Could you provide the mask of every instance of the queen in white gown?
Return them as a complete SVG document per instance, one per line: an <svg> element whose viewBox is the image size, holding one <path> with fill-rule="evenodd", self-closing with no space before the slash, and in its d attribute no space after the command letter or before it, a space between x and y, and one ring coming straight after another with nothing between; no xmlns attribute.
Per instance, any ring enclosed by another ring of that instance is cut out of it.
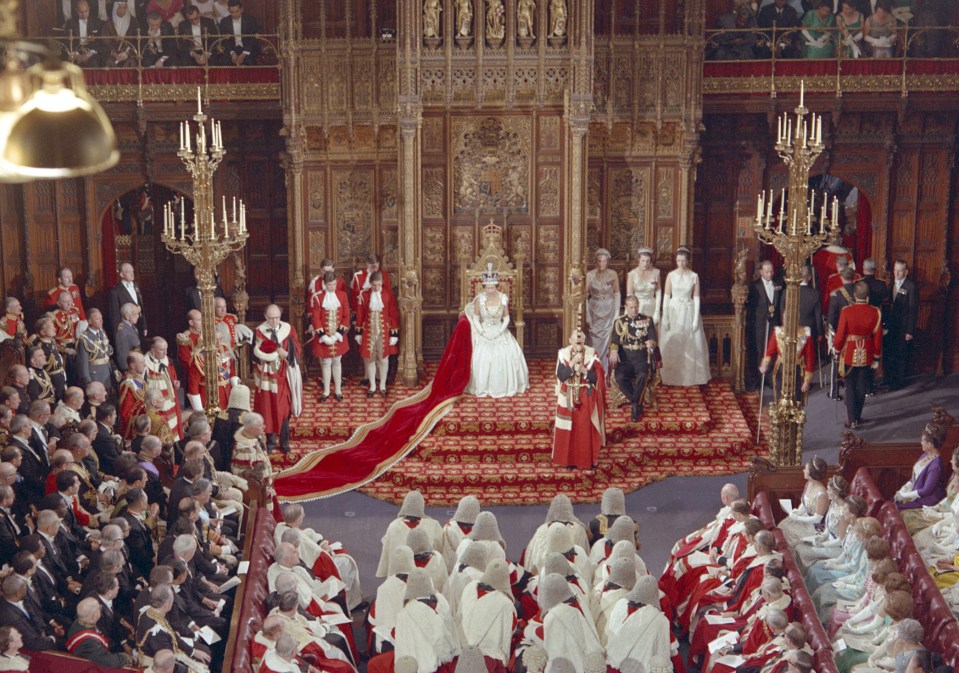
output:
<svg viewBox="0 0 959 673"><path fill-rule="evenodd" d="M508 328L509 323L508 296L498 291L498 276L491 270L482 276L483 291L465 307L464 312L471 325L472 343L471 373L466 392L479 397L510 397L524 393L529 387L529 377L528 368L522 350Z"/></svg>
<svg viewBox="0 0 959 673"><path fill-rule="evenodd" d="M668 274L665 282L662 318L660 328L660 347L663 363L661 373L662 384L672 386L690 386L706 384L710 379L709 352L700 314L699 276L689 268L690 251L682 246L676 253L677 268Z"/></svg>

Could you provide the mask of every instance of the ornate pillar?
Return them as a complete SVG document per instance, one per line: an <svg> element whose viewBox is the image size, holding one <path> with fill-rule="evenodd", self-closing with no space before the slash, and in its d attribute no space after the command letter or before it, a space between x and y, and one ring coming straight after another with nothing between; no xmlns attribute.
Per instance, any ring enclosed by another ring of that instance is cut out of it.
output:
<svg viewBox="0 0 959 673"><path fill-rule="evenodd" d="M284 0L281 7L280 38L282 97L284 112L284 126L281 133L286 136L286 150L280 158L285 172L285 183L287 191L287 208L289 252L289 296L288 321L301 330L301 318L304 314L305 294L305 268L304 251L305 245L303 187L303 150L306 144L306 135L299 108L301 98L299 83L300 44L302 36L299 18L302 14L301 0Z"/></svg>
<svg viewBox="0 0 959 673"><path fill-rule="evenodd" d="M399 250L399 279L396 285L400 312L401 327L398 376L406 387L416 387L423 369L422 340L421 244L421 143L422 105L419 94L419 61L422 38L422 3L417 0L400 0L398 7L398 52L397 59L399 150L398 163L399 195L400 199L398 236Z"/></svg>

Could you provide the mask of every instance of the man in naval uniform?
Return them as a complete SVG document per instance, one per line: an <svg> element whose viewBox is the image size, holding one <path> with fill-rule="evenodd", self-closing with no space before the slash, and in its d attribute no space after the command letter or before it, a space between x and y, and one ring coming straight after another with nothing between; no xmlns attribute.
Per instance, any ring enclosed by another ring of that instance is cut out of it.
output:
<svg viewBox="0 0 959 673"><path fill-rule="evenodd" d="M653 350L656 346L657 337L656 330L651 317L640 314L638 300L633 295L625 299L625 314L616 318L613 325L610 348L609 362L615 373L616 382L632 406L631 421L637 421L642 413L643 394L653 372L651 364Z"/></svg>
<svg viewBox="0 0 959 673"><path fill-rule="evenodd" d="M89 311L89 317L86 329L79 334L77 352L77 364L78 382L80 386L84 387L92 381L99 381L109 390L113 389L115 383L111 358L113 354L113 350L103 326L103 316L99 309L94 308Z"/></svg>

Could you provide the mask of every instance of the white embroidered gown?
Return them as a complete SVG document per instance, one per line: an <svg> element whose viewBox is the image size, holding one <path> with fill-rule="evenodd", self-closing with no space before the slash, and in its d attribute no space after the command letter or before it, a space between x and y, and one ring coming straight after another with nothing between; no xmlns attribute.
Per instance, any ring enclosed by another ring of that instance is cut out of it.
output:
<svg viewBox="0 0 959 673"><path fill-rule="evenodd" d="M668 277L671 293L668 311L668 324L664 318L660 325L660 347L663 363L661 374L663 384L673 386L692 386L706 384L710 378L709 358L708 347L701 319L697 316L693 298L693 292L698 277L695 272L679 273L673 270ZM693 328L694 320L698 321L699 325Z"/></svg>
<svg viewBox="0 0 959 673"><path fill-rule="evenodd" d="M472 342L471 375L466 392L481 397L510 397L524 393L529 387L529 372L522 350L504 321L508 300L507 295L500 293L500 305L492 308L487 307L487 295L479 294L478 310L474 312L475 302L466 305L465 313L471 324Z"/></svg>

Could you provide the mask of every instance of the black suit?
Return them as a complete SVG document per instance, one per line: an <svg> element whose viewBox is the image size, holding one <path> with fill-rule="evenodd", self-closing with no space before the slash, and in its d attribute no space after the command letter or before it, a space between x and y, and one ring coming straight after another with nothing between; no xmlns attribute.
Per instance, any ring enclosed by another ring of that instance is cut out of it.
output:
<svg viewBox="0 0 959 673"><path fill-rule="evenodd" d="M114 440L113 429L99 421L97 423L97 434L92 443L92 447L99 460L100 470L105 474L120 476L116 474L116 462L120 455L120 452L117 444Z"/></svg>
<svg viewBox="0 0 959 673"><path fill-rule="evenodd" d="M881 309L889 302L889 288L886 283L871 274L866 274L860 279L869 286L869 304Z"/></svg>
<svg viewBox="0 0 959 673"><path fill-rule="evenodd" d="M832 344L832 338L838 326L841 310L847 306L855 303L854 294L855 283L847 283L830 294L828 307L827 320L830 332L829 337L829 343ZM837 356L834 352L831 358L830 389L830 398L835 399L840 399L839 389L841 380L838 373L838 363Z"/></svg>
<svg viewBox="0 0 959 673"><path fill-rule="evenodd" d="M178 506L183 499L191 496L192 482L188 482L184 477L180 476L174 482L171 488L168 504L168 514L167 521L170 526L176 521L179 516Z"/></svg>
<svg viewBox="0 0 959 673"><path fill-rule="evenodd" d="M56 645L54 638L47 635L42 626L17 606L4 599L0 599L0 625L14 627L21 633L25 649L37 651L47 651L53 649Z"/></svg>
<svg viewBox="0 0 959 673"><path fill-rule="evenodd" d="M32 580L33 586L40 601L43 611L51 615L61 623L69 623L69 618L63 601L60 596L62 592L58 584L57 578L44 562L45 571L38 566Z"/></svg>
<svg viewBox="0 0 959 673"><path fill-rule="evenodd" d="M229 16L222 19L218 26L220 35L224 38L222 43L224 51L222 65L233 65L230 54L248 52L244 65L254 65L260 53L260 46L259 41L254 35L259 32L258 23L254 17L245 13L241 15L240 24L243 46L235 45L233 19Z"/></svg>
<svg viewBox="0 0 959 673"><path fill-rule="evenodd" d="M794 8L787 4L781 11L773 4L760 8L757 18L757 25L761 28L771 29L775 23L776 31L777 52L779 57L794 58L799 56L795 36L783 37L783 31L800 26L800 17ZM771 54L768 47L763 47L761 51L761 58L769 58ZM772 30L767 30L771 45L774 37Z"/></svg>
<svg viewBox="0 0 959 673"><path fill-rule="evenodd" d="M18 552L18 538L25 532L21 529L18 533L18 526L12 514L0 509L0 565L11 563L14 555Z"/></svg>
<svg viewBox="0 0 959 673"><path fill-rule="evenodd" d="M10 445L16 446L21 451L22 457L21 465L18 470L23 479L21 483L21 490L25 501L21 504L37 503L45 494L45 482L50 469L48 459L45 451L37 453L32 441L28 442L18 437L11 437Z"/></svg>
<svg viewBox="0 0 959 673"><path fill-rule="evenodd" d="M104 53L109 51L109 46L107 42L95 39L89 39L85 45L80 44L81 37L80 22L79 17L75 16L64 24L64 31L66 35L66 47L74 54L78 53L82 54L88 51L97 52L81 66L86 67L100 67L103 62ZM101 32L102 24L94 8L91 8L86 27L86 38L98 38Z"/></svg>
<svg viewBox="0 0 959 673"><path fill-rule="evenodd" d="M209 54L212 50L215 42L218 37L218 29L213 19L206 17L200 17L200 33L202 48L198 47L192 30L193 26L188 19L181 22L177 29L178 38L179 61L181 66L198 66L193 57L194 52L203 52ZM223 296L221 291L219 296ZM199 309L198 304L195 308Z"/></svg>
<svg viewBox="0 0 959 673"><path fill-rule="evenodd" d="M819 292L815 288L802 283L799 288L799 309L798 326L803 327L809 327L815 340L822 335L822 312ZM785 290L780 294L779 309L780 315L784 315L785 307Z"/></svg>
<svg viewBox="0 0 959 673"><path fill-rule="evenodd" d="M883 350L885 358L884 369L886 383L893 389L898 389L905 385L908 372L908 363L912 350L913 340L906 341L906 334L915 337L919 305L918 291L914 282L907 278L902 281L901 287L897 289L895 280L891 289L892 297L887 325L888 331L884 339Z"/></svg>
<svg viewBox="0 0 959 673"><path fill-rule="evenodd" d="M160 25L160 33L158 41L154 40L147 30L142 33L140 45L142 66L146 68L159 67L170 67L178 65L178 56L175 33L173 28L169 22L163 21Z"/></svg>
<svg viewBox="0 0 959 673"><path fill-rule="evenodd" d="M746 370L749 380L746 387L752 388L758 386L759 381L758 368L765 354L768 342L768 336L773 334L773 328L781 323L781 315L780 308L783 291L783 285L774 279L771 281L773 289L773 298L771 302L762 279L755 279L749 286L749 291L747 296L748 318L752 327L748 330L749 347L755 361L750 363Z"/></svg>
<svg viewBox="0 0 959 673"><path fill-rule="evenodd" d="M109 291L107 306L107 329L112 341L115 336L117 327L122 319L120 312L121 307L127 303L138 304L141 309L140 316L136 324L137 329L141 340L145 338L147 327L143 309L143 296L138 285L134 284L135 294L135 299L121 282ZM125 370L127 362L123 362L121 369Z"/></svg>
<svg viewBox="0 0 959 673"><path fill-rule="evenodd" d="M138 577L147 578L154 565L154 553L151 533L142 520L129 511L124 510L121 516L129 522L130 532L125 541L126 546L129 552L129 558L135 573Z"/></svg>

